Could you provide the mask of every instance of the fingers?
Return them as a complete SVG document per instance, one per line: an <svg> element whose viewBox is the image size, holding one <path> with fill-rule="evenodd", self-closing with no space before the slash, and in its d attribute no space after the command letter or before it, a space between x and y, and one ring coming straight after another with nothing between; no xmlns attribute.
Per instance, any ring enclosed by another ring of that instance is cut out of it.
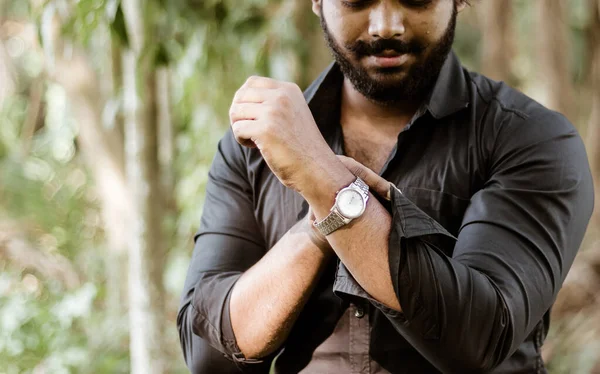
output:
<svg viewBox="0 0 600 374"><path fill-rule="evenodd" d="M361 178L370 188L380 196L390 201L390 188L391 183L386 180L370 169L353 159L345 156L338 155L339 160L343 163L346 168L356 176Z"/></svg>
<svg viewBox="0 0 600 374"><path fill-rule="evenodd" d="M246 81L242 87L265 88L269 89L278 88L284 83L271 78L258 76L250 76Z"/></svg>
<svg viewBox="0 0 600 374"><path fill-rule="evenodd" d="M274 89L261 88L242 86L236 93L234 96L233 103L261 103L267 100L272 97Z"/></svg>
<svg viewBox="0 0 600 374"><path fill-rule="evenodd" d="M251 102L260 103L277 96L279 90L287 92L295 89L301 92L297 85L292 83L279 81L271 78L255 76L250 76L235 94L233 102Z"/></svg>
<svg viewBox="0 0 600 374"><path fill-rule="evenodd" d="M261 147L257 142L257 138L262 138L261 133L268 130L269 125L273 125L273 116L281 116L282 110L286 108L286 104L290 102L289 96L289 92L293 85L287 82L282 82L269 78L254 76L248 78L242 87L235 94L229 113L231 125L236 139L240 144L249 147Z"/></svg>
<svg viewBox="0 0 600 374"><path fill-rule="evenodd" d="M235 138L238 143L242 145L250 148L254 148L258 146L255 141L256 140L255 135L257 131L257 127L261 125L257 121L251 120L239 120L232 123L232 130L234 134Z"/></svg>
<svg viewBox="0 0 600 374"><path fill-rule="evenodd" d="M237 142L242 145L250 148L254 148L257 146L253 139L254 131L258 125L257 119L261 112L260 104L256 103L242 103L238 104L233 104L230 109L230 114L229 112L231 126Z"/></svg>
<svg viewBox="0 0 600 374"><path fill-rule="evenodd" d="M232 124L238 121L243 120L254 120L258 119L261 113L264 112L264 108L258 103L234 103L231 107L229 112L230 122Z"/></svg>

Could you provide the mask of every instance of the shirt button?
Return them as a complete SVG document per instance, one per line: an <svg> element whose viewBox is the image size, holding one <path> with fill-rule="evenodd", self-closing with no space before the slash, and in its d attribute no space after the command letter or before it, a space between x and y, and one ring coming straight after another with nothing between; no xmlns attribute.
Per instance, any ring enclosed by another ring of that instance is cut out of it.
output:
<svg viewBox="0 0 600 374"><path fill-rule="evenodd" d="M357 307L354 314L356 318L360 318L359 319L364 317L365 313L364 314L364 309L360 307Z"/></svg>

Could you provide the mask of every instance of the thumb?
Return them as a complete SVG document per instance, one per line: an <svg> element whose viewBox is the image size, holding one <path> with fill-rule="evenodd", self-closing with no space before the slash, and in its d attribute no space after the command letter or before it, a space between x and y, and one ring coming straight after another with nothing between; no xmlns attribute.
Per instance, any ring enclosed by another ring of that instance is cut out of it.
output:
<svg viewBox="0 0 600 374"><path fill-rule="evenodd" d="M390 188L392 184L367 167L352 158L340 155L337 155L338 159L343 163L346 168L356 176L362 179L370 188L372 190L380 196L390 201Z"/></svg>

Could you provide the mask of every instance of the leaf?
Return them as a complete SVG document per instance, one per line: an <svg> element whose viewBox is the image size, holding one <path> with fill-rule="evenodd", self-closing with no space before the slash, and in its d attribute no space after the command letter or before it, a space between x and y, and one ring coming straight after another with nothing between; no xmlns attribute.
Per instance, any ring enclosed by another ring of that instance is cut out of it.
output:
<svg viewBox="0 0 600 374"><path fill-rule="evenodd" d="M263 14L255 13L244 19L236 23L232 31L237 34L242 35L253 33L260 30L264 26L266 22L266 18Z"/></svg>
<svg viewBox="0 0 600 374"><path fill-rule="evenodd" d="M229 11L226 7L222 2L220 2L215 5L214 12L214 16L217 23L217 24L221 25L226 19L228 17Z"/></svg>
<svg viewBox="0 0 600 374"><path fill-rule="evenodd" d="M154 66L158 67L163 66L168 66L171 60L170 55L164 43L160 43L156 51L154 62Z"/></svg>
<svg viewBox="0 0 600 374"><path fill-rule="evenodd" d="M116 35L123 47L129 47L129 41L124 14L120 3L116 10L115 15L113 20L110 24L110 28L112 32Z"/></svg>

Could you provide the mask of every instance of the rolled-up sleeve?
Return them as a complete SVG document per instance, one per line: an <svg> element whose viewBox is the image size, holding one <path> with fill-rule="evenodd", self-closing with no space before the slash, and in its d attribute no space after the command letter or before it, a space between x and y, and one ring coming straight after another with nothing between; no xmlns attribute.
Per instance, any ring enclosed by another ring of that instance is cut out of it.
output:
<svg viewBox="0 0 600 374"><path fill-rule="evenodd" d="M230 293L238 278L265 254L266 249L254 215L253 202L253 192L247 176L244 151L235 140L232 134L229 130L221 140L210 170L200 228L194 238L195 246L186 279L177 321L180 338L186 362L189 368L196 366L195 357L202 356L195 351L202 348L197 343L198 337L221 353L245 372L267 372L270 364L267 359L261 360L246 360L236 343L230 319L229 310Z"/></svg>
<svg viewBox="0 0 600 374"><path fill-rule="evenodd" d="M514 352L550 309L580 246L594 205L592 179L583 143L573 126L560 115L549 111L538 119L524 119L516 115L499 130L490 157L489 177L485 186L473 195L464 216L458 237L454 238L440 225L417 207L397 189L392 188L392 226L389 241L389 261L393 284L403 313L394 312L371 300L388 318L400 334L441 371L450 373L486 372L497 366ZM440 247L440 243L447 243L448 248Z"/></svg>

